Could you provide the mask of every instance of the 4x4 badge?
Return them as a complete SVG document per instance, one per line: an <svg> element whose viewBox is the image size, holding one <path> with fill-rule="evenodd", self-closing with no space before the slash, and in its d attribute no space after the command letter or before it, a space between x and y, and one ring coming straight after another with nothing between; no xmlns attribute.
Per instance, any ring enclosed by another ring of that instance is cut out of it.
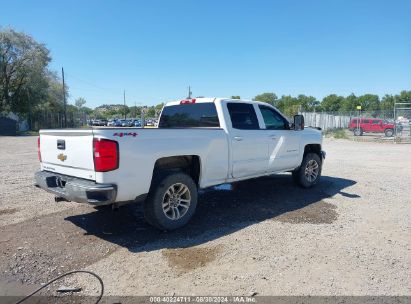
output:
<svg viewBox="0 0 411 304"><path fill-rule="evenodd" d="M63 162L67 159L67 156L62 153L61 153L59 154L58 154L57 158Z"/></svg>

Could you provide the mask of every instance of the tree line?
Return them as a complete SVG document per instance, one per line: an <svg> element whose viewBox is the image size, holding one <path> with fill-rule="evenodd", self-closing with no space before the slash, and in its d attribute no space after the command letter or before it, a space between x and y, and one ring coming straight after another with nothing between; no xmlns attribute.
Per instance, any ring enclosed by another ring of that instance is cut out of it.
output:
<svg viewBox="0 0 411 304"><path fill-rule="evenodd" d="M366 94L358 96L351 94L348 96L343 96L332 94L324 97L321 101L312 96L308 96L301 94L296 97L285 95L279 97L274 93L263 93L254 97L253 99L271 104L287 115L292 116L300 111L307 112L322 112L345 113L352 113L357 110L357 106L361 106L361 110L370 113L374 113L376 114L381 111L393 111L395 103L407 103L405 102L411 103L411 91L404 90L395 95L386 94L381 99L378 95L372 94ZM232 98L240 99L240 96L232 96Z"/></svg>

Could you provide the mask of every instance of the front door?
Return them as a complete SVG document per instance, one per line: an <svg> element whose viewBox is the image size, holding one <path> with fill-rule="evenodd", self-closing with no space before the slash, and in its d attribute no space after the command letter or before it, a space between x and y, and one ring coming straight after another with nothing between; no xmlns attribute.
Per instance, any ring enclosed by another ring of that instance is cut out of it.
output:
<svg viewBox="0 0 411 304"><path fill-rule="evenodd" d="M277 172L296 168L299 164L300 160L299 155L300 132L292 130L290 130L289 122L273 108L259 104L259 108L265 125L265 130L263 131L266 135L266 139L268 142L269 153L268 158L268 172Z"/></svg>

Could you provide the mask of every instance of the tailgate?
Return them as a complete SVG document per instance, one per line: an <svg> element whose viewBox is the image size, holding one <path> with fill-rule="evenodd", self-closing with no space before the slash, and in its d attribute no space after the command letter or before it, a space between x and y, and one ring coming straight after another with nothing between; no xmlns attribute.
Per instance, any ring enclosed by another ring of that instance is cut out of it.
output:
<svg viewBox="0 0 411 304"><path fill-rule="evenodd" d="M91 180L95 180L94 162L93 155L93 132L91 129L83 130L40 130L40 141L41 163L42 170L59 173L62 174Z"/></svg>

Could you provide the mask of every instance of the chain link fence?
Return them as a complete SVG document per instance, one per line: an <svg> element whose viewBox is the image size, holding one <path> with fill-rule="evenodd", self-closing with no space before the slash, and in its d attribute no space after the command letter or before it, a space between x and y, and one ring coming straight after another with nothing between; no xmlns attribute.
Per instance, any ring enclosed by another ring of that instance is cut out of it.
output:
<svg viewBox="0 0 411 304"><path fill-rule="evenodd" d="M28 116L26 120L30 130L38 131L39 129L43 129L64 128L66 124L64 123L65 117L64 113L55 113L48 111L42 111ZM66 125L67 128L78 128L87 125L88 116L84 113L80 112L68 112L66 116L67 120Z"/></svg>
<svg viewBox="0 0 411 304"><path fill-rule="evenodd" d="M10 133L13 128L11 125L15 125L16 132L33 131L37 131L41 129L65 128L65 124L64 121L65 117L63 112L54 112L45 110L23 115L18 115L11 113L6 113L0 114L1 129L0 133ZM67 112L67 119L66 128L79 128L87 125L89 118L87 114L78 110L77 112Z"/></svg>
<svg viewBox="0 0 411 304"><path fill-rule="evenodd" d="M361 119L369 124L376 123L377 120L382 120L384 125L389 125L394 126L393 129L392 136L387 136L384 131L385 126L381 132L364 129L364 133L361 131L361 136L357 137L357 140L385 140L383 141L391 140L397 143L411 143L411 108L407 109L402 108L401 111L377 111L337 112L301 112L305 119L305 126L318 127L327 132L337 130L345 130L347 136L354 136L353 132L348 131L350 121L354 119Z"/></svg>

